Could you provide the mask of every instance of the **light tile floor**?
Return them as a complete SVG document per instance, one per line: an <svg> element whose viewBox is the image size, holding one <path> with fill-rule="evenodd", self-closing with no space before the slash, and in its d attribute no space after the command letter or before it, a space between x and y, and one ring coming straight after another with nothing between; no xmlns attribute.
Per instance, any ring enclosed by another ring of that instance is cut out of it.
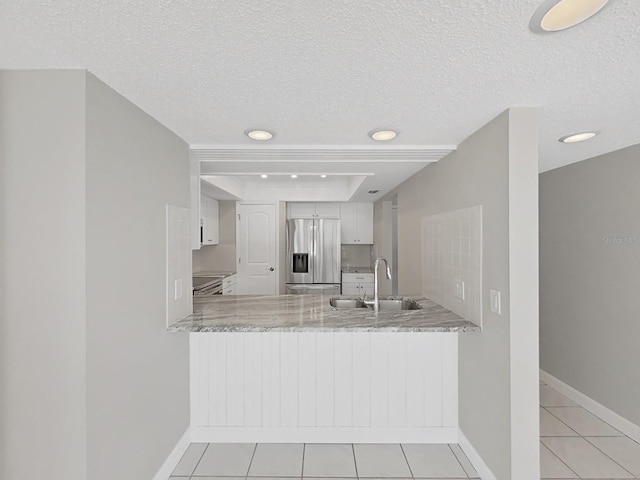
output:
<svg viewBox="0 0 640 480"><path fill-rule="evenodd" d="M400 479L421 478L433 480L480 478L458 445L366 444L191 444L173 473L171 479L218 480L237 480L245 478L249 480L290 480L294 478L344 480L359 478L376 479ZM542 382L540 388L541 479L640 479L640 445Z"/></svg>
<svg viewBox="0 0 640 480"><path fill-rule="evenodd" d="M576 404L549 386L541 382L540 393L541 479L640 479L640 445L602 420Z"/></svg>
<svg viewBox="0 0 640 480"><path fill-rule="evenodd" d="M314 479L349 480L358 478L377 479L400 479L423 478L433 480L445 480L479 478L475 470L458 445L394 444L207 444L191 444L173 473L171 479L220 480L238 480L242 478L261 480L290 480L294 478Z"/></svg>

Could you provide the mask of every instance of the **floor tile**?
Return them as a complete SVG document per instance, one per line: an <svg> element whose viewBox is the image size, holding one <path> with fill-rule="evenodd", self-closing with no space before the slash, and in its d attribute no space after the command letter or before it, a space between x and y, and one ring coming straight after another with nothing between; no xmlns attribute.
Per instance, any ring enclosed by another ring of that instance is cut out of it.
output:
<svg viewBox="0 0 640 480"><path fill-rule="evenodd" d="M581 407L548 407L547 410L566 424L572 429L582 436L623 436L620 432L615 429L586 410Z"/></svg>
<svg viewBox="0 0 640 480"><path fill-rule="evenodd" d="M540 385L540 406L546 407L549 406L577 406L576 403L564 396L554 389L550 387L545 385Z"/></svg>
<svg viewBox="0 0 640 480"><path fill-rule="evenodd" d="M553 436L577 436L579 435L556 417L544 409L540 408L540 437Z"/></svg>
<svg viewBox="0 0 640 480"><path fill-rule="evenodd" d="M545 446L541 444L540 447L540 459L541 479L557 479L578 478L578 476L558 458Z"/></svg>
<svg viewBox="0 0 640 480"><path fill-rule="evenodd" d="M640 478L640 444L639 444L627 437L594 437L586 439L631 473Z"/></svg>
<svg viewBox="0 0 640 480"><path fill-rule="evenodd" d="M249 472L249 476L275 477L300 477L302 473L303 450L304 444L258 444L251 465Z"/></svg>
<svg viewBox="0 0 640 480"><path fill-rule="evenodd" d="M450 447L465 471L468 477L472 479L479 478L479 476L477 472L462 449L458 444L449 444Z"/></svg>
<svg viewBox="0 0 640 480"><path fill-rule="evenodd" d="M206 449L208 444L204 443L191 443L176 467L172 473L173 476L190 476L193 472Z"/></svg>
<svg viewBox="0 0 640 480"><path fill-rule="evenodd" d="M411 477L411 473L400 445L396 444L355 444L354 447L358 476L368 478L406 478Z"/></svg>
<svg viewBox="0 0 640 480"><path fill-rule="evenodd" d="M546 446L581 478L589 478L593 479L604 478L613 478L617 479L634 478L632 475L584 439L579 437L546 437L541 440L545 446Z"/></svg>
<svg viewBox="0 0 640 480"><path fill-rule="evenodd" d="M255 448L255 444L210 444L199 463L193 475L204 476L244 476L247 474L253 453Z"/></svg>
<svg viewBox="0 0 640 480"><path fill-rule="evenodd" d="M353 448L351 444L306 444L304 454L303 476L314 477L357 477L356 472Z"/></svg>
<svg viewBox="0 0 640 480"><path fill-rule="evenodd" d="M447 444L436 445L418 444L403 444L402 448L404 452L413 476L417 478L462 478L467 475L461 465Z"/></svg>

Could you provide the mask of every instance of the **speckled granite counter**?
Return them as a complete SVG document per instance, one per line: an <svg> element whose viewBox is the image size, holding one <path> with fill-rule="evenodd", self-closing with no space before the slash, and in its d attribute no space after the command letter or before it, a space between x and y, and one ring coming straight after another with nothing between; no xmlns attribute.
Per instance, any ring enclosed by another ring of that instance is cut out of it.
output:
<svg viewBox="0 0 640 480"><path fill-rule="evenodd" d="M373 312L370 308L348 309L336 309L330 306L328 296L308 295L248 296L212 296L194 297L194 313L170 326L167 330L175 332L260 332L264 331L283 332L432 332L474 332L481 331L479 327L437 304L423 297L411 297L421 305L422 309L414 310Z"/></svg>

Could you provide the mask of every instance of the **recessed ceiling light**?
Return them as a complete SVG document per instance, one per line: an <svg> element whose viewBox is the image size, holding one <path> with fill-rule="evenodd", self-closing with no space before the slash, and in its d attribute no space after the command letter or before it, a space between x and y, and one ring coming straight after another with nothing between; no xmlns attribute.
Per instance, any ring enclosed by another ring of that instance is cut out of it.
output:
<svg viewBox="0 0 640 480"><path fill-rule="evenodd" d="M249 130L244 133L248 136L248 137L254 140L261 141L265 141L269 140L273 138L273 133L270 132L265 130Z"/></svg>
<svg viewBox="0 0 640 480"><path fill-rule="evenodd" d="M379 193L380 190L378 189L372 189L374 190L370 190L369 189L368 194L373 194L371 195Z"/></svg>
<svg viewBox="0 0 640 480"><path fill-rule="evenodd" d="M387 141L392 139L396 137L398 133L392 130L374 130L369 134L372 139L378 141Z"/></svg>
<svg viewBox="0 0 640 480"><path fill-rule="evenodd" d="M559 139L560 142L565 143L575 143L585 141L594 138L599 132L579 132L581 133L576 133L564 136Z"/></svg>
<svg viewBox="0 0 640 480"><path fill-rule="evenodd" d="M294 179L298 177L298 175L294 174L290 175L292 179L293 177Z"/></svg>
<svg viewBox="0 0 640 480"><path fill-rule="evenodd" d="M325 178L328 176L325 174L320 175L321 178Z"/></svg>
<svg viewBox="0 0 640 480"><path fill-rule="evenodd" d="M267 174L263 174L262 173L261 178L265 179L269 177L268 176Z"/></svg>
<svg viewBox="0 0 640 480"><path fill-rule="evenodd" d="M567 29L583 22L592 17L606 6L609 0L545 0L536 11L530 21L530 29L537 33L544 33L555 32Z"/></svg>

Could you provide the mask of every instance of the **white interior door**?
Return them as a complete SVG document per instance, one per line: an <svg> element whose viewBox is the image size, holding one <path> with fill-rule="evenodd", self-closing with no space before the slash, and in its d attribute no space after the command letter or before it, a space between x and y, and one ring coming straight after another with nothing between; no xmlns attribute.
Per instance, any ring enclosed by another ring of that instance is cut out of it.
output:
<svg viewBox="0 0 640 480"><path fill-rule="evenodd" d="M239 205L237 211L239 218L238 240L237 244L238 254L238 282L240 293L244 294L267 295L275 295L277 290L277 251L276 228L277 218L275 205Z"/></svg>

